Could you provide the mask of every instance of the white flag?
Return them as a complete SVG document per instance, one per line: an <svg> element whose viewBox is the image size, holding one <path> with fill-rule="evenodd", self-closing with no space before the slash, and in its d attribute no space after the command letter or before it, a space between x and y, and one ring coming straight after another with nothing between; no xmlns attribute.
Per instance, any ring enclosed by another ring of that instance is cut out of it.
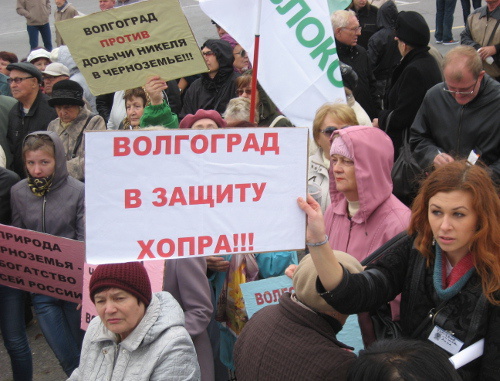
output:
<svg viewBox="0 0 500 381"><path fill-rule="evenodd" d="M345 102L345 98L327 2L323 0L200 0L200 6L205 13L222 27L245 49L249 52L249 58L253 59L254 47L254 38L257 27L259 1L263 1L259 28L260 32L260 42L258 78L259 82L284 115L288 117L296 126L311 127L316 110L326 102Z"/></svg>

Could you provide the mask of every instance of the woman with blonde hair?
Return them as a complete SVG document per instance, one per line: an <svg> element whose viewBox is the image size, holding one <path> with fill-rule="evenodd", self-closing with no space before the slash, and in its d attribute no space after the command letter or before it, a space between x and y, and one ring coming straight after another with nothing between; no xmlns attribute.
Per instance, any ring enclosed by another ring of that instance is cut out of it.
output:
<svg viewBox="0 0 500 381"><path fill-rule="evenodd" d="M486 170L465 161L455 161L437 169L424 181L414 202L408 234L398 236L387 245L375 265L370 265L361 274L349 274L339 264L325 236L325 229L320 207L310 196L307 201L299 198L298 204L308 217L307 239L312 257L318 271L319 278L318 291L329 304L341 313L355 313L374 310L401 293L400 322L403 336L431 341L446 351L449 357L484 338L484 350L481 356L458 370L464 380L497 380L500 367L500 258L500 201L494 184Z"/></svg>

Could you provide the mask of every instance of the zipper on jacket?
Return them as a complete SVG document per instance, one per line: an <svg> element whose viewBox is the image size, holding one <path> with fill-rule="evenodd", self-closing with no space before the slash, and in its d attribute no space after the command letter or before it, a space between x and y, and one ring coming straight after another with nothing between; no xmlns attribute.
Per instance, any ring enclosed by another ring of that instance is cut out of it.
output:
<svg viewBox="0 0 500 381"><path fill-rule="evenodd" d="M46 197L44 194L43 198L42 209L42 232L45 233L46 233L45 224L45 219L46 201Z"/></svg>

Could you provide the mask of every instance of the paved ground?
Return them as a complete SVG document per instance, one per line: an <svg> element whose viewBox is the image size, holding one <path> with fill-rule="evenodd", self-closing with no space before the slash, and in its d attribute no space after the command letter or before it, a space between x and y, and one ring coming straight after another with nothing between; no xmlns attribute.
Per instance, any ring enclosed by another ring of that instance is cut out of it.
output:
<svg viewBox="0 0 500 381"><path fill-rule="evenodd" d="M33 356L34 376L34 381L61 381L67 378L41 332L40 328L35 318L28 328L27 332ZM3 345L3 338L0 334L1 343L0 348L0 381L13 381L10 363L10 359Z"/></svg>

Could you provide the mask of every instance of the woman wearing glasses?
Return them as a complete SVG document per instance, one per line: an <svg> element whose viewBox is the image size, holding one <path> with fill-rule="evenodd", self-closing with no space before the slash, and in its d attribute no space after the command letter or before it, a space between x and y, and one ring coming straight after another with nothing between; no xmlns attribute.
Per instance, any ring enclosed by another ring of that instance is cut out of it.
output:
<svg viewBox="0 0 500 381"><path fill-rule="evenodd" d="M276 106L257 81L256 108L256 117L258 126L265 127L294 127L290 120L283 116ZM240 97L251 98L251 88L252 70L249 70L236 79L236 94Z"/></svg>
<svg viewBox="0 0 500 381"><path fill-rule="evenodd" d="M234 63L233 62L234 71L241 74L252 68L247 53L243 48L232 36L226 33L221 36L221 40L227 41L233 49Z"/></svg>
<svg viewBox="0 0 500 381"><path fill-rule="evenodd" d="M348 126L359 125L355 114L352 108L344 104L338 104L326 103L317 110L313 123L313 137L317 147L316 152L309 157L308 184L308 191L320 205L323 213L330 204L330 194L329 190L330 178L329 172L330 166L330 139L334 131Z"/></svg>

